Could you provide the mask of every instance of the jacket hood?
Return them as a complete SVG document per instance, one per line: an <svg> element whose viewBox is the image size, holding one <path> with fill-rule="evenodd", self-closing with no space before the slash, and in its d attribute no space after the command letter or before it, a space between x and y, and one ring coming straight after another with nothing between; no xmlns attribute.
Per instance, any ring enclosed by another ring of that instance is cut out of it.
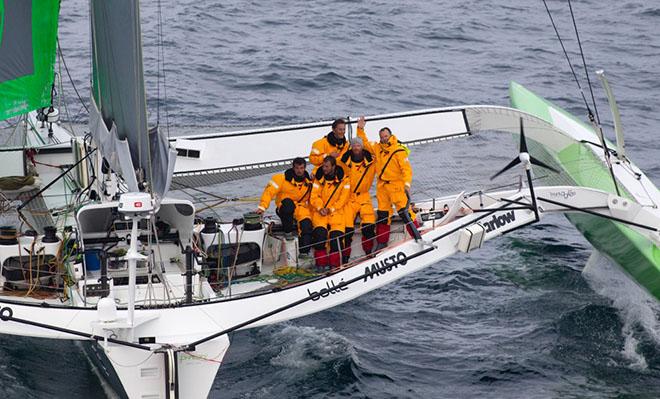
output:
<svg viewBox="0 0 660 399"><path fill-rule="evenodd" d="M339 181L341 181L344 177L344 171L342 167L338 165L335 168L335 179ZM320 181L320 180L325 178L322 167L319 167L317 170L315 175L316 179Z"/></svg>
<svg viewBox="0 0 660 399"><path fill-rule="evenodd" d="M380 143L379 141L378 145L384 150L393 150L396 146L396 145L400 144L399 141L395 135L391 135L386 144Z"/></svg>
<svg viewBox="0 0 660 399"><path fill-rule="evenodd" d="M352 152L350 146L348 150L348 151L342 155L341 160L346 165L349 159L353 160ZM366 159L367 163L371 163L373 159L372 154L368 151L364 149L363 150L363 155L365 160Z"/></svg>
<svg viewBox="0 0 660 399"><path fill-rule="evenodd" d="M289 168L284 172L285 180L290 182L293 180L300 182L304 181L305 179L310 180L311 180L309 173L306 170L302 178L296 178L293 168Z"/></svg>
<svg viewBox="0 0 660 399"><path fill-rule="evenodd" d="M330 144L336 147L343 147L347 142L346 143L346 138L344 137L340 139L336 137L332 131L331 132L327 134L326 138Z"/></svg>

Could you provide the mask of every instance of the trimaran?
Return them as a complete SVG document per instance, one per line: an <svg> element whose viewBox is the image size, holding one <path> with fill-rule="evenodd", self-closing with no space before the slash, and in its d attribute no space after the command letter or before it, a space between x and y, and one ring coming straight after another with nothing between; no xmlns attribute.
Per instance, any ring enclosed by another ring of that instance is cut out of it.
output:
<svg viewBox="0 0 660 399"><path fill-rule="evenodd" d="M74 137L59 124L52 97L59 0L36 1L0 1L0 120L19 115L20 145L1 148L0 196L5 215L16 215L17 225L0 228L0 333L33 337L77 340L120 395L137 398L194 398L207 396L229 343L229 332L296 318L336 306L460 252L478 250L484 242L536 222L549 213L564 213L597 249L611 258L653 296L660 299L660 193L650 180L627 158L615 103L606 84L617 132L617 144L606 142L595 129L515 83L509 88L513 108L494 106L461 106L367 117L367 134L374 138L377 127L387 125L408 145L501 134L519 136L519 153L504 170L520 166L524 176L519 187L501 192L481 190L417 202L421 241L409 238L399 220L389 247L367 257L356 244L353 258L337 270L320 273L309 272L297 258L296 241L285 241L277 226L251 217L229 223L197 219L192 202L166 196L171 184L194 188L283 169L294 157L308 153L312 142L330 126L326 122L169 139L147 124L138 1L91 0L93 85L90 103L90 136ZM532 164L547 170L547 185L539 186L532 177ZM252 151L231 151L258 142Z"/></svg>

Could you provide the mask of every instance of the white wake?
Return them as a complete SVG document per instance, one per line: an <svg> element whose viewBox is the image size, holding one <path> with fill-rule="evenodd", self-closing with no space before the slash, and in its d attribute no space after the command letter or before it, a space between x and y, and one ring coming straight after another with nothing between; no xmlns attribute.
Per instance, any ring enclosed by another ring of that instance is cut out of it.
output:
<svg viewBox="0 0 660 399"><path fill-rule="evenodd" d="M624 338L624 346L621 354L630 362L628 366L635 369L647 369L647 361L639 350L640 341L635 335L635 329L641 327L656 344L660 345L660 323L657 316L660 312L660 306L656 300L640 287L621 269L612 261L594 249L582 273L591 288L599 294L610 299L613 307L617 310L623 323L622 333Z"/></svg>

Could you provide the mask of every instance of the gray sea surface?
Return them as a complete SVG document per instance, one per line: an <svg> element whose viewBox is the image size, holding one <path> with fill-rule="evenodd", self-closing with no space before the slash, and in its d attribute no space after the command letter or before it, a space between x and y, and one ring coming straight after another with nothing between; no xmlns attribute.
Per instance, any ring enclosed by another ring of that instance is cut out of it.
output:
<svg viewBox="0 0 660 399"><path fill-rule="evenodd" d="M562 217L550 217L533 226L498 239L473 254L456 256L337 308L283 324L236 333L210 394L214 398L315 398L338 397L375 398L651 398L660 396L660 329L657 305L607 259L592 255L591 245ZM374 114L465 104L508 105L508 82L516 81L586 120L586 110L541 1L510 0L490 1L252 1L164 0L142 2L145 67L151 122L169 126L170 136L333 119L343 115ZM660 178L660 3L646 1L574 0L573 5L600 116L609 137L614 141L609 106L593 71L605 69L620 106L629 157L658 185ZM44 341L6 336L0 338L0 396L8 398L103 397L107 394L80 351L65 341ZM450 193L464 185L476 188L478 180L505 165L516 152L513 142L479 138L456 154L453 142L414 147L411 159L415 171L414 194L416 198ZM60 44L73 80L85 100L89 95L89 48L88 3L82 0L66 0L61 7ZM566 1L547 1L588 99L589 93ZM247 197L259 195L268 176L208 188L220 196ZM69 84L59 94L68 101L64 117L81 134L87 117ZM220 218L232 218L256 205L249 203L218 209ZM188 190L174 195L212 202L212 198ZM162 21L163 47L157 46L159 14Z"/></svg>

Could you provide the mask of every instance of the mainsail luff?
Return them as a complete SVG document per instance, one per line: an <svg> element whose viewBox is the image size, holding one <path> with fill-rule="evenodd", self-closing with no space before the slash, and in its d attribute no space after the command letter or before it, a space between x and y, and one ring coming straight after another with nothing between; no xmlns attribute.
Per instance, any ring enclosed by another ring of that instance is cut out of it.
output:
<svg viewBox="0 0 660 399"><path fill-rule="evenodd" d="M139 6L137 1L115 0L91 0L93 87L93 94L107 128L111 129L112 123L116 125L119 138L128 140L134 165L142 165L141 159L148 160L146 100L143 75Z"/></svg>
<svg viewBox="0 0 660 399"><path fill-rule="evenodd" d="M108 140L102 136L107 132L116 132L116 142L127 140L133 167L126 167L125 163L119 168L125 180L133 181L132 173L137 169L140 173L138 181L146 183L158 202L168 190L176 154L169 146L165 137L156 129L148 130L146 107L146 99L143 70L139 4L138 0L90 0L92 43L92 62L93 68L92 97L99 110L106 129L98 129L98 124L90 126L97 143ZM116 155L116 151L125 151L125 146L109 146L100 149L106 159L125 159L126 157ZM135 190L129 182L129 190Z"/></svg>

